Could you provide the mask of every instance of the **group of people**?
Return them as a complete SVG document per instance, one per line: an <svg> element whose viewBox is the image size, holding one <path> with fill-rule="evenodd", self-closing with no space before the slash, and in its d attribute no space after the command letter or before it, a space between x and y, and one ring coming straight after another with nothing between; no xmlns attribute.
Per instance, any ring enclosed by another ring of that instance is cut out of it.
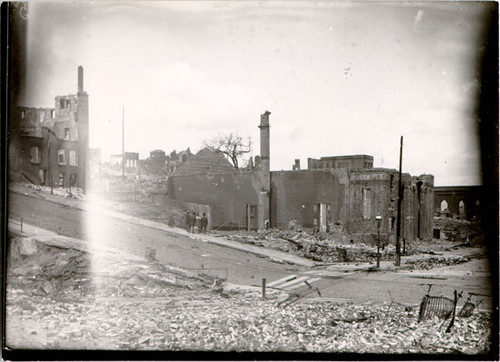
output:
<svg viewBox="0 0 500 362"><path fill-rule="evenodd" d="M194 212L192 212L186 211L185 218L185 222L186 230L190 233L201 233L205 234L206 232L207 227L208 223L208 219L205 213L204 213L200 216Z"/></svg>

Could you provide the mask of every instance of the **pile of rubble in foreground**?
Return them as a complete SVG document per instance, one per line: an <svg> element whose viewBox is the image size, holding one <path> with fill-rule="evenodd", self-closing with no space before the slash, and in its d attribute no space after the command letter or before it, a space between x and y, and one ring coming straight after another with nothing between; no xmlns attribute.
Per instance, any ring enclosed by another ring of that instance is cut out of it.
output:
<svg viewBox="0 0 500 362"><path fill-rule="evenodd" d="M442 320L430 319L418 324L418 313L415 309L396 304L358 305L323 299L299 299L287 305L282 303L288 296L281 294L268 294L264 300L258 289L231 286L180 270L163 266L152 260L129 256L110 250L84 250L84 248L49 245L17 238L11 245L7 291L7 346L14 348L71 349L165 350L214 351L274 351L374 353L443 353L488 354L491 329L491 316L476 310L467 318L457 318L450 334L441 329Z"/></svg>

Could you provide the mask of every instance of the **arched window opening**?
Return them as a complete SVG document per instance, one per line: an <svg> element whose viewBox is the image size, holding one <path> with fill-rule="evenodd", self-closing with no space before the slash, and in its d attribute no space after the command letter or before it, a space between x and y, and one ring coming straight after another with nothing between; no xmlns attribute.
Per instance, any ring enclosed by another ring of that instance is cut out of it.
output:
<svg viewBox="0 0 500 362"><path fill-rule="evenodd" d="M463 200L460 200L459 203L459 214L460 218L465 218L465 204Z"/></svg>
<svg viewBox="0 0 500 362"><path fill-rule="evenodd" d="M440 210L441 212L445 212L448 211L448 204L446 200L442 200L441 204L440 205Z"/></svg>

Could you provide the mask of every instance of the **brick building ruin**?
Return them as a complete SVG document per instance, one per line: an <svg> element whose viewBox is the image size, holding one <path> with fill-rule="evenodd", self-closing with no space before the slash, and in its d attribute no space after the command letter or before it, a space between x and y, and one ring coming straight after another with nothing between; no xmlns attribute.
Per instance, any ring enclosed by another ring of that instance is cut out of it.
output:
<svg viewBox="0 0 500 362"><path fill-rule="evenodd" d="M89 176L87 155L89 147L89 95L84 91L83 82L83 68L78 66L78 86L76 94L55 96L55 108L41 108L18 106L12 111L9 128L9 159L11 176L17 179L29 182L33 184L67 188L76 187L80 188L86 194Z"/></svg>
<svg viewBox="0 0 500 362"><path fill-rule="evenodd" d="M321 157L320 159L316 159L308 158L308 170L317 169L330 169L334 168L349 169L354 169L373 168L373 156L365 155L349 155L347 156L335 156Z"/></svg>
<svg viewBox="0 0 500 362"><path fill-rule="evenodd" d="M475 218L479 218L481 213L481 206L480 201L482 198L482 186L439 186L434 189L435 197L435 202L434 207L437 214L443 216L471 221Z"/></svg>
<svg viewBox="0 0 500 362"><path fill-rule="evenodd" d="M300 170L300 165L289 171L270 171L269 112L265 111L261 116L260 130L261 152L254 167L244 170L229 169L223 170L209 169L200 162L196 168L189 165L197 159L195 155L185 164L186 168L182 174L173 174L168 181L168 194L171 199L202 205L210 212L212 228L242 228L250 230L260 230L270 227L285 228L292 220L304 228L315 228L324 232L332 225L340 226L353 240L365 240L376 232L375 216L382 215L381 233L388 239L392 239L396 229L396 211L398 192L398 170L373 167L373 157L368 155L325 157L318 160L309 159L308 170ZM405 173L402 177L403 194L402 207L402 237L409 240L432 238L434 179L432 175L411 176ZM221 157L220 162L229 162Z"/></svg>

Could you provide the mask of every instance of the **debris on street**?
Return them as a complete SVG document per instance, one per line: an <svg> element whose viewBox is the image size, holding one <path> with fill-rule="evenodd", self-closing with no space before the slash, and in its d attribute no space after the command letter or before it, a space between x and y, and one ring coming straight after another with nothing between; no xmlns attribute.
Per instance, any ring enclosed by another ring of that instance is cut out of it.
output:
<svg viewBox="0 0 500 362"><path fill-rule="evenodd" d="M218 233L224 235L230 240L277 250L285 252L326 264L365 262L374 263L377 258L377 249L375 244L368 244L361 242L351 242L344 233L339 231L332 225L329 233L312 233L300 229L293 222L286 230L272 229L261 232L243 231ZM431 241L419 241L406 246L406 252L403 256L413 256L405 261L405 266L414 269L421 269L425 270L437 267L455 265L470 261L470 257L460 255L452 256L440 255L451 248L461 246L453 242L435 239ZM385 245L381 252L381 260L395 260L396 251L394 245Z"/></svg>
<svg viewBox="0 0 500 362"><path fill-rule="evenodd" d="M155 350L184 351L271 351L361 353L437 353L484 354L490 350L491 315L475 309L468 318L456 318L452 333L443 333L434 317L418 323L418 312L392 303L358 304L321 298L313 303L305 298L319 292L314 288L309 288L285 306L281 303L292 296L270 289L263 299L259 288L231 285L222 281L159 264L154 258L140 258L111 250L44 244L32 239L17 237L11 241L7 284L6 327L7 346L13 348Z"/></svg>

